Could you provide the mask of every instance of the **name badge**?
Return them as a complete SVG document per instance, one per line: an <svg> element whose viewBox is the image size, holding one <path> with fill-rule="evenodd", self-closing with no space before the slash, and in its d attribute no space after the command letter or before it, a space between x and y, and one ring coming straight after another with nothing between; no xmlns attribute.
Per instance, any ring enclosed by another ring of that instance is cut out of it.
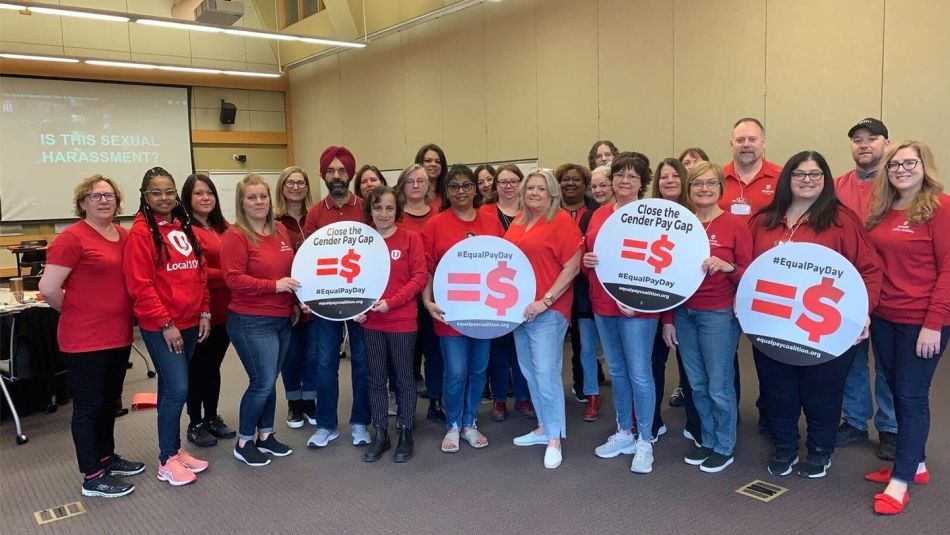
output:
<svg viewBox="0 0 950 535"><path fill-rule="evenodd" d="M734 215L746 216L751 214L751 206L745 199L740 197L733 200L731 204L731 213Z"/></svg>

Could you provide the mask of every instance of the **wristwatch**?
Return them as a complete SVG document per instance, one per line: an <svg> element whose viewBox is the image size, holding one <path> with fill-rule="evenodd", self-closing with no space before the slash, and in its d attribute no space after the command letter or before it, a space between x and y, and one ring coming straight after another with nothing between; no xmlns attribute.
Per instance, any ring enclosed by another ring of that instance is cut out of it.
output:
<svg viewBox="0 0 950 535"><path fill-rule="evenodd" d="M208 319L210 320L212 316L210 312L202 312L199 314L199 318L202 319Z"/></svg>
<svg viewBox="0 0 950 535"><path fill-rule="evenodd" d="M553 295L550 291L544 295L542 300L545 304L546 305L550 307L554 302L555 300Z"/></svg>

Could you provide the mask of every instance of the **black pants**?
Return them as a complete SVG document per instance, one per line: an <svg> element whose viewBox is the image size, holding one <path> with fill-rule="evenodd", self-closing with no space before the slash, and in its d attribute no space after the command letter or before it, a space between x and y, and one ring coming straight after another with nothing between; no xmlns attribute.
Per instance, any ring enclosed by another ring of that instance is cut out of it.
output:
<svg viewBox="0 0 950 535"><path fill-rule="evenodd" d="M664 425L661 414L661 409L664 400L665 376L666 365L670 349L662 339L662 323L658 322L657 333L653 343L652 364L652 369L656 390L656 405L652 430L653 436L658 437L657 433L660 427ZM684 407L686 414L685 428L696 440L701 441L702 437L701 421L693 400L692 389L677 350L673 350L677 361L679 372L679 384L683 391Z"/></svg>
<svg viewBox="0 0 950 535"><path fill-rule="evenodd" d="M89 476L96 474L103 468L102 460L114 455L114 428L116 403L121 396L131 349L131 346L81 353L63 353L69 382L73 395L72 434L80 471Z"/></svg>
<svg viewBox="0 0 950 535"><path fill-rule="evenodd" d="M208 420L216 417L221 383L220 367L230 344L230 340L226 329L226 323L212 325L210 336L203 342L196 344L188 369L188 386L187 409L191 425L199 423L204 419Z"/></svg>
<svg viewBox="0 0 950 535"><path fill-rule="evenodd" d="M380 331L372 329L364 329L364 336L368 365L368 392L369 404L373 425L384 430L388 427L388 383L391 373L395 378L399 423L404 428L411 428L416 408L417 397L413 372L413 350L416 340L417 332L400 333Z"/></svg>
<svg viewBox="0 0 950 535"><path fill-rule="evenodd" d="M854 360L855 351L853 346L842 355L828 362L812 366L795 366L782 363L772 359L753 346L753 351L760 387L760 395L767 417L766 422L777 452L797 452L799 445L798 423L801 413L805 414L807 429L806 447L809 453L830 455L834 450L843 401L844 383Z"/></svg>

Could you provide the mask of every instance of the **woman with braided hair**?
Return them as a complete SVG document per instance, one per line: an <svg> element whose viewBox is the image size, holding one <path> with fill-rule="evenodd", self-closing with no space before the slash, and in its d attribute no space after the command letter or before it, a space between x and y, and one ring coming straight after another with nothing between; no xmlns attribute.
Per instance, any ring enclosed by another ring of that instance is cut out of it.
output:
<svg viewBox="0 0 950 535"><path fill-rule="evenodd" d="M158 417L159 455L158 478L175 486L184 485L195 481L195 474L206 469L209 463L194 458L181 448L180 419L187 397L189 363L197 342L206 340L212 330L206 270L200 248L186 211L177 193L174 180L168 171L156 166L145 173L140 191L140 207L132 226L124 253L123 269L128 292L133 301L133 313L138 320L141 334L158 373Z"/></svg>

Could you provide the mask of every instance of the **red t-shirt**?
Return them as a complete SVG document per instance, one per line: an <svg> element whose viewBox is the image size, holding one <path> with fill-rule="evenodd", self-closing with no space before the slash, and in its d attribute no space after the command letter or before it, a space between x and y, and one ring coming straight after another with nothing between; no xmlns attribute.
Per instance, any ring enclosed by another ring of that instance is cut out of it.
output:
<svg viewBox="0 0 950 535"><path fill-rule="evenodd" d="M705 277L697 291L683 304L687 307L698 310L718 310L733 306L738 283L752 259L752 235L745 218L724 212L709 223L706 229L711 255L734 264L737 268L728 274L721 271Z"/></svg>
<svg viewBox="0 0 950 535"><path fill-rule="evenodd" d="M303 235L307 237L320 228L333 223L343 221L352 221L363 222L363 199L350 192L347 199L342 206L338 206L329 195L319 202L312 206L306 217Z"/></svg>
<svg viewBox="0 0 950 535"><path fill-rule="evenodd" d="M496 217L486 216L483 212L477 211L475 218L471 221L465 221L459 218L451 207L431 217L421 232L426 256L427 268L430 274L434 274L436 267L444 254L457 243L470 236L487 235L500 237L504 236L504 230ZM462 336L459 332L447 324L438 321L434 321L436 336Z"/></svg>
<svg viewBox="0 0 950 535"><path fill-rule="evenodd" d="M401 220L397 223L397 227L417 233L421 233L422 229L428 221L430 219L437 213L437 210L430 208L429 212L426 215L418 216L410 214L404 211Z"/></svg>
<svg viewBox="0 0 950 535"><path fill-rule="evenodd" d="M225 283L220 258L222 233L220 234L211 227L205 228L193 223L193 229L202 251L206 264L208 290L210 295L210 311L212 315L211 322L216 325L225 323L227 319L227 312L230 299L230 292Z"/></svg>
<svg viewBox="0 0 950 535"><path fill-rule="evenodd" d="M880 297L883 272L883 264L857 215L845 206L838 209L837 222L818 234L806 221L794 229L783 219L781 223L771 230L767 230L762 226L763 216L755 217L750 223L753 240L753 259L782 242L790 241L794 242L813 243L827 247L839 253L852 263L863 279L868 293L869 311L874 310Z"/></svg>
<svg viewBox="0 0 950 535"><path fill-rule="evenodd" d="M719 201L719 207L730 214L734 199L744 198L751 208L749 216L753 215L773 201L778 179L782 171L782 167L763 158L761 168L749 184L743 184L735 171L734 162L730 161L723 169L725 177L725 186L723 194Z"/></svg>
<svg viewBox="0 0 950 535"><path fill-rule="evenodd" d="M919 223L907 222L903 210L891 210L870 232L870 239L883 259L885 269L880 301L875 313L886 320L902 324L921 325L926 328L939 331L943 326L950 325L950 195L942 194L938 198L939 206L930 220Z"/></svg>
<svg viewBox="0 0 950 535"><path fill-rule="evenodd" d="M583 247L583 240L578 226L567 212L559 209L550 221L546 221L543 217L537 220L530 229L518 222L519 216L514 219L504 238L518 246L527 257L534 270L536 281L535 300L541 300L551 288L563 269L564 265ZM550 308L558 312L570 323L571 318L570 313L573 297L572 285L570 283Z"/></svg>
<svg viewBox="0 0 950 535"><path fill-rule="evenodd" d="M294 255L292 244L285 227L279 223L275 223L275 234L269 236L257 235L257 247L252 244L245 233L236 226L229 229L223 236L221 260L226 284L231 291L230 311L242 314L275 317L291 317L296 299L293 293L276 291L276 281L282 278L290 276Z"/></svg>
<svg viewBox="0 0 950 535"><path fill-rule="evenodd" d="M390 252L390 273L388 282L382 298L387 301L389 308L388 313L368 312L366 321L362 324L364 328L390 332L413 332L417 330L417 314L418 310L416 299L427 284L429 272L426 265L424 248L421 236L415 232L397 228L396 232L384 240Z"/></svg>
<svg viewBox="0 0 950 535"><path fill-rule="evenodd" d="M835 179L834 183L835 187L835 191L839 201L852 210L858 215L861 221L866 221L869 214L871 198L875 181L874 179L866 180L859 179L856 172L853 168L851 171Z"/></svg>
<svg viewBox="0 0 950 535"><path fill-rule="evenodd" d="M171 222L155 218L167 254L163 254L160 261L152 236L144 215L140 212L135 218L124 251L123 269L127 289L134 302L134 314L142 328L151 331L159 331L164 324L172 320L180 330L197 326L200 312L209 312L209 296L204 258L199 264L194 249L177 218Z"/></svg>
<svg viewBox="0 0 950 535"><path fill-rule="evenodd" d="M590 286L590 296L593 313L602 316L627 317L621 311L617 303L603 287L600 282L595 269L588 269L582 268L587 274ZM587 232L584 239L585 247L585 252L593 252L597 236L606 220L615 212L614 202L599 208L591 215ZM659 313L648 313L636 312L632 317L640 319L659 319Z"/></svg>
<svg viewBox="0 0 950 535"><path fill-rule="evenodd" d="M64 296L57 334L57 338L61 351L68 353L80 353L131 346L132 341L132 302L126 290L123 273L123 249L129 233L119 225L114 225L120 238L115 242L109 241L83 220L71 225L59 234L47 250L47 263L72 269L63 284Z"/></svg>

